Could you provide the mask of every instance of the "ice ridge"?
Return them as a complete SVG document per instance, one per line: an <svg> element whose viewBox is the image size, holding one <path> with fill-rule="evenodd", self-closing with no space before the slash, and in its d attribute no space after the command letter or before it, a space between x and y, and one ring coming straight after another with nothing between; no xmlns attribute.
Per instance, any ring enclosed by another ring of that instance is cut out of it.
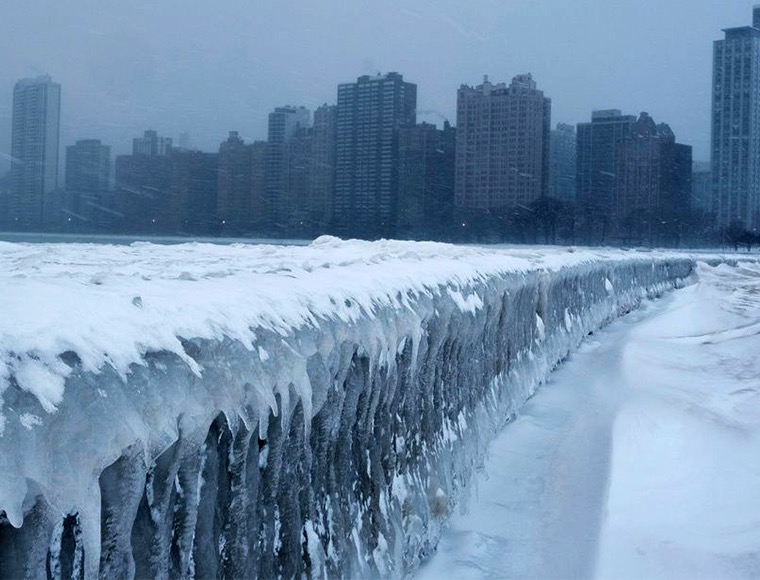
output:
<svg viewBox="0 0 760 580"><path fill-rule="evenodd" d="M143 245L89 249L47 245L43 259L32 260L39 246L0 245L8 283L2 311L12 313L2 329L2 434L0 438L0 577L357 577L398 575L413 570L434 548L447 515L457 503L493 434L509 421L550 372L589 333L642 301L685 283L695 266L688 256L631 252L489 249L395 242L343 242L325 237L307 248L225 247L191 244L167 248ZM33 315L28 302L41 295L57 304L56 312ZM91 300L87 308L65 313L77 298Z"/></svg>

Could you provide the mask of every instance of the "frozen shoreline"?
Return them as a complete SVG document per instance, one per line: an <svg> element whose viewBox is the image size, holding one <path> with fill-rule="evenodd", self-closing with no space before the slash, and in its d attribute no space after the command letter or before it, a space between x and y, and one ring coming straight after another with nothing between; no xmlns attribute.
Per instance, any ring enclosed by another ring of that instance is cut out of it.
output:
<svg viewBox="0 0 760 580"><path fill-rule="evenodd" d="M406 242L346 242L324 237L308 247L177 245L92 246L0 244L0 264L7 290L0 298L4 319L0 335L4 427L0 442L0 508L6 515L0 549L11 573L20 573L20 561L38 573L53 553L66 560L81 554L87 575L216 575L389 574L411 569L434 548L442 524L491 437L586 334L640 302L683 283L694 265L688 256L662 253L552 248L489 249ZM73 555L62 548L68 533L80 541Z"/></svg>

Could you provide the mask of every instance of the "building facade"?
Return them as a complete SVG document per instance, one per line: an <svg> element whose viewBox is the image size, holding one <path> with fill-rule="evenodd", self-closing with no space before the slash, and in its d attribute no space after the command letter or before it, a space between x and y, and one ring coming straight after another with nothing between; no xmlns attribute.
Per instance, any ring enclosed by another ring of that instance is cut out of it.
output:
<svg viewBox="0 0 760 580"><path fill-rule="evenodd" d="M67 201L65 211L71 214L73 218L87 225L97 226L109 221L112 216L111 181L111 147L102 144L99 139L77 140L76 144L66 147L65 184Z"/></svg>
<svg viewBox="0 0 760 580"><path fill-rule="evenodd" d="M623 115L619 109L593 111L591 121L577 124L577 153L576 198L579 234L581 240L587 243L606 243L612 234L613 225L612 218L619 194L618 189L619 182L616 178L617 158L620 144L631 131L638 117L631 115Z"/></svg>
<svg viewBox="0 0 760 580"><path fill-rule="evenodd" d="M12 119L11 155L14 159L11 169L11 183L8 210L7 225L12 229L39 230L58 218L58 208L55 201L58 187L61 85L53 82L49 76L41 76L36 78L19 80L14 87Z"/></svg>
<svg viewBox="0 0 760 580"><path fill-rule="evenodd" d="M575 127L567 124L560 123L551 131L550 142L550 168L549 197L568 203L574 203L576 195L576 183L577 143Z"/></svg>
<svg viewBox="0 0 760 580"><path fill-rule="evenodd" d="M456 130L446 121L442 130L429 123L422 123L415 126L402 129L400 139L400 172L399 205L397 233L401 236L417 239L444 239L452 228L454 197L454 174Z"/></svg>
<svg viewBox="0 0 760 580"><path fill-rule="evenodd" d="M504 83L492 84L485 78L483 83L475 88L463 84L458 91L455 176L455 199L457 207L480 210L492 210L526 206L548 194L551 102L537 86L530 73L514 77L508 86Z"/></svg>
<svg viewBox="0 0 760 580"><path fill-rule="evenodd" d="M655 245L674 245L679 243L690 215L691 197L692 147L676 143L675 135L667 124L657 124L647 113L643 112L619 144L616 154L615 187L617 192L611 217L612 237L628 243Z"/></svg>
<svg viewBox="0 0 760 580"><path fill-rule="evenodd" d="M712 210L712 176L711 163L694 161L692 171L692 199L691 208L704 214L710 214Z"/></svg>
<svg viewBox="0 0 760 580"><path fill-rule="evenodd" d="M760 5L753 9L753 26L724 29L725 38L714 42L713 51L712 132L711 151L713 190L712 210L720 227L739 222L747 229L760 228Z"/></svg>
<svg viewBox="0 0 760 580"><path fill-rule="evenodd" d="M399 141L402 128L414 126L416 121L417 85L404 81L401 74L393 72L384 75L359 77L355 83L340 84L338 88L336 131L336 163L333 212L332 216L335 229L341 235L368 238L393 236L397 225L399 193Z"/></svg>
<svg viewBox="0 0 760 580"><path fill-rule="evenodd" d="M0 227L8 227L7 223L10 194L10 171L8 171L0 176Z"/></svg>
<svg viewBox="0 0 760 580"><path fill-rule="evenodd" d="M218 168L216 217L223 233L236 235L250 230L253 218L252 178L253 164L253 147L245 143L240 137L237 131L231 131L227 140L220 145L218 157Z"/></svg>
<svg viewBox="0 0 760 580"><path fill-rule="evenodd" d="M286 237L294 219L293 210L295 203L292 190L289 184L289 153L291 142L299 132L310 128L311 113L306 107L300 107L285 106L279 107L269 114L265 177L266 181L265 194L265 222L273 234Z"/></svg>
<svg viewBox="0 0 760 580"><path fill-rule="evenodd" d="M180 224L184 219L184 212L179 216L176 199L172 191L174 167L172 140L159 136L155 130L146 130L142 137L134 138L132 155L120 155L115 158L115 208L121 217L119 228L128 232L163 233L177 232Z"/></svg>
<svg viewBox="0 0 760 580"><path fill-rule="evenodd" d="M324 234L329 230L332 217L332 205L334 192L336 157L337 119L337 106L326 104L317 108L314 113L312 149L311 180L311 200L310 219L314 235Z"/></svg>
<svg viewBox="0 0 760 580"><path fill-rule="evenodd" d="M218 227L217 204L218 170L218 154L192 150L171 150L167 156L170 163L169 187L160 211L161 231L169 234L185 235L208 234L216 232Z"/></svg>
<svg viewBox="0 0 760 580"><path fill-rule="evenodd" d="M124 155L116 157L116 205L120 219L116 227L123 231L175 235L215 233L218 226L217 208L218 154L169 148L165 155Z"/></svg>
<svg viewBox="0 0 760 580"><path fill-rule="evenodd" d="M124 232L163 233L169 229L164 222L164 213L171 181L171 162L168 155L158 155L152 156L142 154L138 155L120 155L115 158L115 209L121 217L118 228Z"/></svg>
<svg viewBox="0 0 760 580"><path fill-rule="evenodd" d="M265 141L256 141L251 144L252 163L251 178L252 223L253 231L259 233L266 232L268 229L266 221L267 217L266 210L266 170L268 143Z"/></svg>

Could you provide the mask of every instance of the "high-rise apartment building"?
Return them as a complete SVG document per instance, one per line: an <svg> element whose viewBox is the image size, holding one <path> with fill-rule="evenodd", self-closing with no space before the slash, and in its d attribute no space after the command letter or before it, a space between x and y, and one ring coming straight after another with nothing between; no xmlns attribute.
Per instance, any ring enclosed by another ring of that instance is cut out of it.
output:
<svg viewBox="0 0 760 580"><path fill-rule="evenodd" d="M475 88L463 84L458 92L457 109L455 199L458 207L479 210L503 209L518 206L525 206L547 194L549 181L549 145L551 102L537 86L530 73L514 77L508 86L504 83L492 84L485 78L483 83Z"/></svg>
<svg viewBox="0 0 760 580"><path fill-rule="evenodd" d="M163 221L164 211L171 182L171 162L168 155L118 155L115 160L115 209L122 216L119 227L125 231L162 233L166 231Z"/></svg>
<svg viewBox="0 0 760 580"><path fill-rule="evenodd" d="M65 184L68 202L66 209L74 214L76 218L89 222L99 223L101 218L109 214L110 197L109 199L111 168L111 148L95 139L77 140L76 144L66 147L66 163Z"/></svg>
<svg viewBox="0 0 760 580"><path fill-rule="evenodd" d="M231 131L227 140L220 145L218 157L218 184L216 213L223 233L236 234L242 233L251 228L253 207L252 193L253 148L241 139L237 131Z"/></svg>
<svg viewBox="0 0 760 580"><path fill-rule="evenodd" d="M402 127L414 126L416 119L417 85L404 81L401 74L392 72L384 75L359 77L355 83L345 83L338 86L335 186L334 190L333 219L336 230L342 235L370 238L394 235L397 222L399 197L399 140Z"/></svg>
<svg viewBox="0 0 760 580"><path fill-rule="evenodd" d="M218 154L191 150L179 150L173 149L168 154L171 170L168 190L161 208L161 231L173 234L207 234L217 230L218 220L216 212L217 207L218 167Z"/></svg>
<svg viewBox="0 0 760 580"><path fill-rule="evenodd" d="M712 144L711 148L713 191L712 210L719 225L726 226L738 220L747 229L760 228L760 5L753 9L753 26L724 29L725 38L714 42L713 59Z"/></svg>
<svg viewBox="0 0 760 580"><path fill-rule="evenodd" d="M692 147L676 143L675 135L666 123L657 124L647 113L643 112L619 144L616 154L615 178L617 195L611 210L611 231L614 237L629 242L653 245L673 245L679 242L690 213L691 195Z"/></svg>
<svg viewBox="0 0 760 580"><path fill-rule="evenodd" d="M631 115L623 115L619 109L593 111L591 122L579 123L577 127L577 164L576 199L581 239L587 243L605 243L612 233L612 221L613 211L617 203L619 182L616 178L617 158L620 144L631 130L638 117Z"/></svg>
<svg viewBox="0 0 760 580"><path fill-rule="evenodd" d="M328 230L331 219L335 177L337 122L336 106L326 104L317 108L314 113L312 149L310 218L314 235L319 235L324 233Z"/></svg>
<svg viewBox="0 0 760 580"><path fill-rule="evenodd" d="M14 159L11 169L11 189L8 211L8 226L13 229L39 230L43 228L46 222L54 218L53 195L58 187L60 112L61 86L46 75L35 78L18 80L14 88L12 118L11 154Z"/></svg>
<svg viewBox="0 0 760 580"><path fill-rule="evenodd" d="M289 236L300 238L309 238L312 234L312 226L311 221L313 194L311 187L311 181L313 173L313 129L309 127L298 128L293 137L287 142L286 153L286 178L285 185L287 193L281 200L280 209L283 217L281 223L286 224L286 231Z"/></svg>
<svg viewBox="0 0 760 580"><path fill-rule="evenodd" d="M551 131L550 142L550 170L549 197L565 202L573 203L576 196L576 178L577 144L575 126L566 124L560 123Z"/></svg>
<svg viewBox="0 0 760 580"><path fill-rule="evenodd" d="M271 228L273 233L280 235L287 235L289 226L293 223L293 210L295 202L293 198L293 193L289 185L289 150L291 142L298 133L309 128L311 117L310 111L304 107L285 106L276 108L269 116L267 149L266 154L265 221Z"/></svg>
<svg viewBox="0 0 760 580"><path fill-rule="evenodd" d="M251 144L252 163L251 178L251 196L252 208L251 213L253 229L258 232L264 232L268 230L266 219L266 168L268 144L266 141L256 141Z"/></svg>
<svg viewBox="0 0 760 580"><path fill-rule="evenodd" d="M161 234L211 233L218 227L217 198L218 177L217 172L218 154L169 148L164 156L143 154L117 156L116 161L116 188L117 206L121 219L120 226L123 230Z"/></svg>
<svg viewBox="0 0 760 580"><path fill-rule="evenodd" d="M415 126L402 129L400 140L400 182L398 224L398 235L419 239L444 239L451 228L453 216L454 194L454 168L456 131L447 120L441 130L431 123L421 123Z"/></svg>

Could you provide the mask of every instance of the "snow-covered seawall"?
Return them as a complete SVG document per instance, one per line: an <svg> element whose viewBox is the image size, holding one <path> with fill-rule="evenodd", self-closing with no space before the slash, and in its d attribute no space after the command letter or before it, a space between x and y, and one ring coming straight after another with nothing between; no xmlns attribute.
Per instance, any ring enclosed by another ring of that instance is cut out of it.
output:
<svg viewBox="0 0 760 580"><path fill-rule="evenodd" d="M342 242L326 237L307 247L181 245L173 246L0 245L0 314L0 577L184 577L367 576L412 570L434 547L442 525L495 431L512 417L550 371L589 333L642 300L680 285L694 270L691 258L655 253L484 249L396 242Z"/></svg>

